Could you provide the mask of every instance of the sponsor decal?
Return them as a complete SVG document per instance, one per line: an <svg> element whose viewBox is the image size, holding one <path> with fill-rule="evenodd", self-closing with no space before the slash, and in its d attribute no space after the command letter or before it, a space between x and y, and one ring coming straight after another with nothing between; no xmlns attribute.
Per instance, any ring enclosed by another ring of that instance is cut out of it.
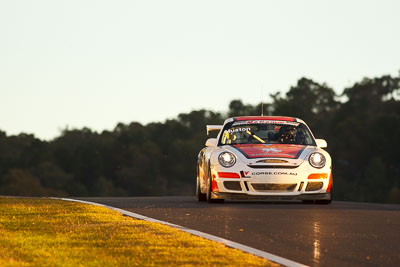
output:
<svg viewBox="0 0 400 267"><path fill-rule="evenodd" d="M243 128L230 129L226 131L229 133L242 132L251 131L251 128L247 127L248 128L243 127Z"/></svg>
<svg viewBox="0 0 400 267"><path fill-rule="evenodd" d="M259 171L261 172L253 172L250 174L255 176L264 175L286 175L297 176L297 173L291 172L276 172L270 171L272 172Z"/></svg>
<svg viewBox="0 0 400 267"><path fill-rule="evenodd" d="M269 153L270 152L275 152L278 153L283 151L281 150L279 150L275 148L263 148L262 151L265 152Z"/></svg>
<svg viewBox="0 0 400 267"><path fill-rule="evenodd" d="M238 145L234 145L232 146L243 154L247 159L254 158L286 158L297 159L307 146L300 145L284 144L271 144L267 145L261 144L240 144Z"/></svg>
<svg viewBox="0 0 400 267"><path fill-rule="evenodd" d="M249 174L249 171L240 171L241 177L244 178L250 178L250 176L246 176Z"/></svg>

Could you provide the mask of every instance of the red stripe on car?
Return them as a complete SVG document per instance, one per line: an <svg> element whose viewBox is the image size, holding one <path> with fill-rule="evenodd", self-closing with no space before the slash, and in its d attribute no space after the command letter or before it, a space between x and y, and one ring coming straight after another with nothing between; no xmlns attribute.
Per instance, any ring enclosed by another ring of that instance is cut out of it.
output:
<svg viewBox="0 0 400 267"><path fill-rule="evenodd" d="M325 192L331 192L332 184L332 173L330 173L328 187L327 186L327 191Z"/></svg>
<svg viewBox="0 0 400 267"><path fill-rule="evenodd" d="M255 120L273 120L286 121L290 121L294 122L295 120L296 119L291 117L275 116L246 116L244 117L236 117L237 122L238 121Z"/></svg>
<svg viewBox="0 0 400 267"><path fill-rule="evenodd" d="M212 191L213 192L219 192L218 186L216 181L213 179L212 182L212 189L211 187Z"/></svg>
<svg viewBox="0 0 400 267"><path fill-rule="evenodd" d="M236 173L228 172L218 172L218 177L221 178L240 178L240 175Z"/></svg>

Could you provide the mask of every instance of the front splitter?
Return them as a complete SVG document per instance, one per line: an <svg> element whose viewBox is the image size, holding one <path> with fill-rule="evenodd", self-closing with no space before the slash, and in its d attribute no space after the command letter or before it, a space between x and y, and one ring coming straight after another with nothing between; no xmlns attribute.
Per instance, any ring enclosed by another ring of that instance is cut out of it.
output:
<svg viewBox="0 0 400 267"><path fill-rule="evenodd" d="M331 193L306 194L296 195L253 195L242 193L227 193L213 192L212 194L214 199L239 200L331 200Z"/></svg>

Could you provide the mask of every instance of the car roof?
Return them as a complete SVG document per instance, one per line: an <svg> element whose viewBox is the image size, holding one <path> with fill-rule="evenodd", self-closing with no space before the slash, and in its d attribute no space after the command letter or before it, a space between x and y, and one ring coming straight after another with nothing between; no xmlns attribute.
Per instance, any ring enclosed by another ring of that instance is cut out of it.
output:
<svg viewBox="0 0 400 267"><path fill-rule="evenodd" d="M307 124L302 120L300 119L295 117L281 116L237 116L239 117L234 117L226 119L224 123L224 125L229 122L236 121L256 120L271 120L284 121L299 122L305 124Z"/></svg>
<svg viewBox="0 0 400 267"><path fill-rule="evenodd" d="M297 120L298 119L293 117L279 116L242 116L240 117L234 117L233 120L241 121L248 120L272 120L287 121L291 121L296 122Z"/></svg>

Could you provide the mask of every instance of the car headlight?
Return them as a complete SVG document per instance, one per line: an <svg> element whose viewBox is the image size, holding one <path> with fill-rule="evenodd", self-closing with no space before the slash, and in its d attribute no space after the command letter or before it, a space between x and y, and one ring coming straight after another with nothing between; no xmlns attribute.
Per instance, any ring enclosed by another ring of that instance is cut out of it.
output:
<svg viewBox="0 0 400 267"><path fill-rule="evenodd" d="M326 159L324 155L318 152L317 152L310 154L309 161L310 165L316 168L322 168L324 167L326 163Z"/></svg>
<svg viewBox="0 0 400 267"><path fill-rule="evenodd" d="M218 160L221 165L225 167L232 167L236 162L236 158L234 154L229 152L223 152L218 156Z"/></svg>

